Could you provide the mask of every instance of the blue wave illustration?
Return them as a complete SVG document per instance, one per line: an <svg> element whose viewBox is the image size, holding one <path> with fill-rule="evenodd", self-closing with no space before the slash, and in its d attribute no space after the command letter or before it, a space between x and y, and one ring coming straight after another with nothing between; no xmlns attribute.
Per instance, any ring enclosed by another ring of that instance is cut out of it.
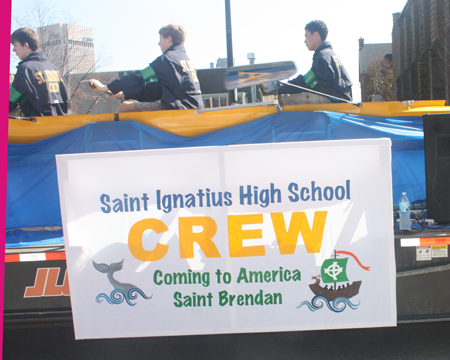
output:
<svg viewBox="0 0 450 360"><path fill-rule="evenodd" d="M324 296L320 295L316 295L311 301L311 303L307 301L303 301L297 308L301 308L302 306L306 306L309 310L314 312L323 308L325 303L329 309L334 312L339 313L345 310L348 305L352 310L356 310L360 304L360 302L357 304L353 304L349 299L342 297L337 298L331 302L327 300Z"/></svg>
<svg viewBox="0 0 450 360"><path fill-rule="evenodd" d="M118 289L114 289L111 293L109 298L107 294L102 293L96 296L96 303L101 303L105 299L109 304L114 305L118 305L126 301L127 305L134 306L137 304L130 300L136 300L140 294L145 300L152 299L152 295L148 297L145 294L141 289L137 288L133 288L128 291L128 294L123 291L124 290Z"/></svg>

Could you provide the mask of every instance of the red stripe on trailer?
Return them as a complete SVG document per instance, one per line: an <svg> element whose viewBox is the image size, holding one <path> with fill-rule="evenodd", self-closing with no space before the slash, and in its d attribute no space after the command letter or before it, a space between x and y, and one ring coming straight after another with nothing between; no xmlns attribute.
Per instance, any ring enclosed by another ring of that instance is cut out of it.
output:
<svg viewBox="0 0 450 360"><path fill-rule="evenodd" d="M9 254L5 255L5 262L20 262L20 258L19 254Z"/></svg>
<svg viewBox="0 0 450 360"><path fill-rule="evenodd" d="M66 260L66 256L65 252L58 252L54 253L46 253L46 260Z"/></svg>
<svg viewBox="0 0 450 360"><path fill-rule="evenodd" d="M5 257L5 262L18 262L41 261L65 260L66 260L66 256L65 252L56 252L54 253L41 253L19 254L6 254Z"/></svg>
<svg viewBox="0 0 450 360"><path fill-rule="evenodd" d="M420 238L420 244L421 246L426 245L449 245L450 243L450 237L434 237L430 238Z"/></svg>

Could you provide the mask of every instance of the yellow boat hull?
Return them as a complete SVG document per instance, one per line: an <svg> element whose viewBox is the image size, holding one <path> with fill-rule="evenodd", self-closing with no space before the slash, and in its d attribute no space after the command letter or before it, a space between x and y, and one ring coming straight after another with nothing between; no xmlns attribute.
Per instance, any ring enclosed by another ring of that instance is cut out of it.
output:
<svg viewBox="0 0 450 360"><path fill-rule="evenodd" d="M124 121L131 120L174 134L187 137L192 137L255 120L277 113L277 108L273 105L261 106L238 107L206 112L199 112L195 110L170 110L150 112L121 113L117 114L112 113L47 117L37 117L36 122L14 119L9 119L8 142L12 144L26 144L38 141L67 132L94 122ZM320 104L283 106L283 112L312 111L322 111L335 112L362 116L385 117L398 117L419 116L436 113L450 113L450 106L445 106L445 101L416 101L412 102L378 102L362 103L361 107L349 104Z"/></svg>

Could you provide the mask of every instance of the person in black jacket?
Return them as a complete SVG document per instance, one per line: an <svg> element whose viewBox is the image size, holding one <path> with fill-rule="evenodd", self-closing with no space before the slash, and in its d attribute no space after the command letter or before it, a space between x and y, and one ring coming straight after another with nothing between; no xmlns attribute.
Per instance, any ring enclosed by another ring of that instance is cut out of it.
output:
<svg viewBox="0 0 450 360"><path fill-rule="evenodd" d="M10 88L9 103L9 110L13 111L19 106L24 116L47 116L66 115L68 108L68 94L67 87L64 80L54 65L50 63L42 52L38 51L39 47L39 39L37 33L29 28L20 28L13 32L11 36L11 42L14 51L21 61L18 65L14 80Z"/></svg>
<svg viewBox="0 0 450 360"><path fill-rule="evenodd" d="M113 93L109 98L123 98L128 101L123 101L117 112L136 111L170 110L175 109L198 109L203 108L203 103L200 86L196 71L187 55L183 44L186 36L184 28L178 25L172 24L163 27L159 30L160 38L159 45L163 54L154 60L149 67L125 76L106 85L97 80L91 80L97 91L109 91Z"/></svg>
<svg viewBox="0 0 450 360"><path fill-rule="evenodd" d="M322 21L316 20L307 24L305 28L305 43L309 51L315 51L313 58L312 68L305 75L301 75L294 79L288 82L289 83L349 101L352 101L352 83L348 74L341 62L334 52L330 42L326 40L328 33L327 25ZM339 102L339 100L316 94L288 85L282 85L278 90L279 98L279 102L284 105Z"/></svg>

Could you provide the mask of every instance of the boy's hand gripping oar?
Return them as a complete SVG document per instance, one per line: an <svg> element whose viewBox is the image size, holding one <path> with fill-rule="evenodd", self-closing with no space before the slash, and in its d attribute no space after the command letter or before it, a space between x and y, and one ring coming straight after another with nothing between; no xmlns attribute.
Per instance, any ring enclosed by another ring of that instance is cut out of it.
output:
<svg viewBox="0 0 450 360"><path fill-rule="evenodd" d="M80 82L88 82L89 87L91 90L98 91L105 93L108 95L115 95L109 90L108 90L107 86L103 84L99 81L95 79L90 79L92 80L83 80Z"/></svg>

